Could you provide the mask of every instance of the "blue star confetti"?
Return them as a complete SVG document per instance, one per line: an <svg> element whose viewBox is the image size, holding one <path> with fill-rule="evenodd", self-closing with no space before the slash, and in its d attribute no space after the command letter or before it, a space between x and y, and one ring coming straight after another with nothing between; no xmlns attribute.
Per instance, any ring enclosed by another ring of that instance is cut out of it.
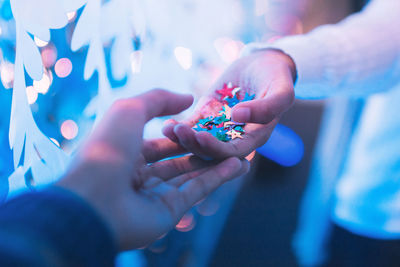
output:
<svg viewBox="0 0 400 267"><path fill-rule="evenodd" d="M240 103L240 101L237 97L237 95L236 95L232 98L225 98L225 100L228 104L229 107L233 107L239 103Z"/></svg>
<svg viewBox="0 0 400 267"><path fill-rule="evenodd" d="M245 133L244 126L246 125L243 123L238 123L231 120L231 109L239 103L253 100L255 98L255 94L251 95L246 92L244 97L240 100L240 87L237 87L224 85L223 89L215 91L221 95L221 100L224 105L220 112L219 110L218 116L210 116L204 119L200 119L198 123L192 128L198 132L205 131L210 133L214 136L221 141L226 142L238 138L242 138Z"/></svg>
<svg viewBox="0 0 400 267"><path fill-rule="evenodd" d="M245 102L249 101L254 100L255 96L255 94L251 95L249 95L246 91L244 99L240 102Z"/></svg>

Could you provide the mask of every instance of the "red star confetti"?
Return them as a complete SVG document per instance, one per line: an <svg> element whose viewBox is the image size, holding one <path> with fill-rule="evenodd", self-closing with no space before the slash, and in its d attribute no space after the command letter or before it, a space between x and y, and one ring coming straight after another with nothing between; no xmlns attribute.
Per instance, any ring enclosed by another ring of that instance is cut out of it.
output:
<svg viewBox="0 0 400 267"><path fill-rule="evenodd" d="M221 95L220 100L223 100L228 97L229 98L233 98L233 96L232 92L234 89L234 87L230 87L226 84L224 84L223 88L219 90L216 91L217 93Z"/></svg>
<svg viewBox="0 0 400 267"><path fill-rule="evenodd" d="M222 110L218 112L218 116L210 116L204 119L199 120L199 122L192 128L197 131L207 131L220 140L224 142L227 142L238 138L242 139L246 131L242 128L246 125L243 123L239 123L232 121L231 117L232 107L241 102L248 101L254 99L255 95L250 96L247 92L243 98L243 94L240 94L241 88L233 86L232 83L223 85L225 86L221 89L216 91L217 93L221 95L221 100L224 104Z"/></svg>

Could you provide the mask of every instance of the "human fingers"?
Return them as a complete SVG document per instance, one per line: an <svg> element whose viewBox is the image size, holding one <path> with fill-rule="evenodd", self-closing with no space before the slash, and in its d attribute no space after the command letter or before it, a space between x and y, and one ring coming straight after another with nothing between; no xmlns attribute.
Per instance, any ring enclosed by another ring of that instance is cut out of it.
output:
<svg viewBox="0 0 400 267"><path fill-rule="evenodd" d="M176 135L174 129L177 124L184 124L192 127L202 119L211 115L216 115L221 108L222 108L223 104L215 98L210 96L206 96L201 98L197 104L194 113L189 117L179 122L173 119L167 120L162 130L163 134L171 140L178 143L180 139Z"/></svg>
<svg viewBox="0 0 400 267"><path fill-rule="evenodd" d="M142 153L147 163L152 163L170 157L181 155L187 153L185 148L174 142L173 142L167 138L159 138L157 139L145 140L142 149Z"/></svg>
<svg viewBox="0 0 400 267"><path fill-rule="evenodd" d="M195 134L195 138L201 149L199 150L203 153L205 153L215 159L221 159L234 156L241 158L245 157L254 150L265 143L268 139L278 121L277 119L266 125L258 124L247 124L245 128L246 132L242 137L232 140L228 142L223 142L214 137L213 135L207 132L198 132Z"/></svg>
<svg viewBox="0 0 400 267"><path fill-rule="evenodd" d="M150 120L155 117L160 116L172 115L180 112L188 108L193 103L193 97L190 95L177 94L163 90L156 89L136 97L118 100L114 103L103 119L96 128L91 138L92 144L99 144L107 146L110 151L114 154L118 154L130 158L136 156L141 146L144 125Z"/></svg>
<svg viewBox="0 0 400 267"><path fill-rule="evenodd" d="M246 156L254 150L265 143L268 139L278 121L278 118L267 124L247 124L245 128L246 132L241 138L237 138L228 142L223 142L214 137L211 133L205 132L197 132L186 125L176 125L175 130L176 134L180 140L180 144L187 150L204 159L223 159L234 156L242 158Z"/></svg>
<svg viewBox="0 0 400 267"><path fill-rule="evenodd" d="M219 162L207 161L203 160L197 156L191 155L187 155L189 156L185 156L157 162L152 164L148 167L148 172L150 176L154 176L160 178L165 181L169 180L180 175L191 172L211 166L215 165Z"/></svg>
<svg viewBox="0 0 400 267"><path fill-rule="evenodd" d="M285 112L294 104L294 90L292 78L286 74L286 78L278 79L268 84L268 87L265 92L260 98L250 101L240 103L233 108L232 113L232 117L234 121L246 123L256 123L265 124L270 122L274 119L281 116Z"/></svg>
<svg viewBox="0 0 400 267"><path fill-rule="evenodd" d="M182 209L186 210L193 206L193 205L207 196L215 190L224 183L247 172L249 169L249 162L246 160L241 160L237 158L232 157L225 160L219 164L194 178L189 176L188 175L189 180L185 182L179 187L179 189L182 199Z"/></svg>

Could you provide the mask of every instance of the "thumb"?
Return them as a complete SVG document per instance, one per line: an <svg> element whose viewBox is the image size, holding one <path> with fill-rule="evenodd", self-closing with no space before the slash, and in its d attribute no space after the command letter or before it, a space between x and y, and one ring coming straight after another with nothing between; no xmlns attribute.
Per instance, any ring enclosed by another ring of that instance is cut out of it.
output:
<svg viewBox="0 0 400 267"><path fill-rule="evenodd" d="M150 120L155 117L171 115L176 114L188 108L193 103L193 97L190 95L177 94L164 90L156 89L136 97L119 100L115 102L94 131L91 141L105 143L116 152L122 152L123 156L133 157L140 151L144 126Z"/></svg>
<svg viewBox="0 0 400 267"><path fill-rule="evenodd" d="M293 83L290 81L277 81L272 83L271 83L270 87L265 95L261 98L246 102L242 102L235 106L232 111L232 119L237 122L266 124L270 122L276 118L280 116L285 112L293 105L294 101L294 92Z"/></svg>

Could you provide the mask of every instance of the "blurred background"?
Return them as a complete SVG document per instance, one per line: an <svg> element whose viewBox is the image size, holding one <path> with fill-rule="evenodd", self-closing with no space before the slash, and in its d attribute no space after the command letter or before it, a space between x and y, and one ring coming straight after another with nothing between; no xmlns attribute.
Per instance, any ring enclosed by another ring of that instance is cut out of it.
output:
<svg viewBox="0 0 400 267"><path fill-rule="evenodd" d="M297 101L294 107L282 118L280 130L268 146L278 147L286 142L286 158L279 155L275 158L269 153L253 153L250 158L254 167L251 173L224 186L185 215L174 231L148 247L137 251L121 254L117 261L119 266L297 266L291 247L291 240L296 226L299 204L307 179L314 145L318 135L320 121L324 105L322 101ZM358 1L338 0L218 0L184 0L162 1L149 0L139 5L131 35L133 50L129 56L130 72L124 75L115 75L116 62L112 62L112 48L116 40L104 38L103 42L107 69L107 78L110 84L113 98L134 95L155 87L161 87L176 91L194 93L197 99L203 94L228 65L240 56L241 49L248 43L257 41L270 42L286 35L304 33L321 24L334 23L360 8ZM53 30L50 43L31 36L39 47L46 72L41 81L26 80L28 100L36 122L41 131L70 155L92 128L99 81L99 73L85 81L83 74L88 47L84 47L75 52L70 51L72 34L83 9L68 14L69 23L64 29ZM0 155L0 184L8 185L8 178L14 171L8 137L14 72L15 48L15 25L9 0L0 0L0 67L1 79L0 100ZM146 131L146 137L159 137L162 120L155 120ZM7 194L8 186L3 187L2 197ZM111 5L113 1L103 1L103 6ZM101 22L108 26L107 17ZM296 154L295 159L289 157Z"/></svg>

